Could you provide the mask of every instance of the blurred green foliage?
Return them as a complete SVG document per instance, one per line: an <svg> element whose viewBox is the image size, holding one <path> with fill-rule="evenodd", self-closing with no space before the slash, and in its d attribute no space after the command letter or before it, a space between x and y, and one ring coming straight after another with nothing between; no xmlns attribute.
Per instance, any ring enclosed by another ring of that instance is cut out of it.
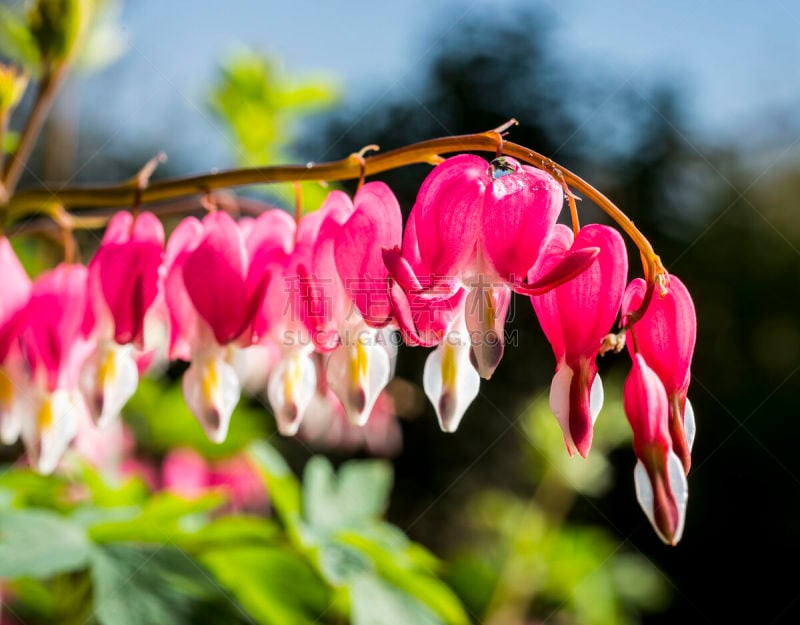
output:
<svg viewBox="0 0 800 625"><path fill-rule="evenodd" d="M329 110L338 100L338 93L334 82L325 78L308 78L300 80L283 75L271 59L251 51L244 51L234 56L221 67L218 78L208 97L211 110L224 121L238 150L236 156L238 163L244 166L260 166L292 161L297 158L292 149L293 142L297 139L301 124L308 116ZM304 210L317 209L327 194L328 188L320 183L301 183ZM269 190L291 205L294 201L294 190L291 185L276 185Z"/></svg>
<svg viewBox="0 0 800 625"><path fill-rule="evenodd" d="M89 465L80 463L74 474L43 477L18 467L0 474L0 574L12 596L12 611L27 623L80 622L89 613L102 625L254 622L269 625L351 622L363 625L379 623L416 623L462 625L470 622L457 597L440 579L441 563L422 547L409 541L399 529L383 520L391 486L391 466L381 461L349 462L336 473L326 459L316 457L308 464L302 486L275 450L264 443L252 443L249 452L264 479L280 522L257 516L232 516L223 510L224 498L216 491L189 500L167 492L152 493L134 478L114 487ZM72 601L62 601L62 595L71 589Z"/></svg>
<svg viewBox="0 0 800 625"><path fill-rule="evenodd" d="M613 625L638 622L641 612L661 610L670 599L665 578L642 553L633 552L607 528L593 527L568 520L577 497L588 498L603 496L613 483L612 467L606 458L614 449L629 442L630 434L621 406L621 385L612 383L602 412L596 424L591 455L587 460L566 455L561 431L544 398L536 399L521 421L533 475L537 476L533 498L527 499L507 491L487 490L476 495L469 503L461 522L464 531L472 538L454 558L447 578L473 613L485 615L484 621L491 624L520 623L529 615L557 622L591 625Z"/></svg>

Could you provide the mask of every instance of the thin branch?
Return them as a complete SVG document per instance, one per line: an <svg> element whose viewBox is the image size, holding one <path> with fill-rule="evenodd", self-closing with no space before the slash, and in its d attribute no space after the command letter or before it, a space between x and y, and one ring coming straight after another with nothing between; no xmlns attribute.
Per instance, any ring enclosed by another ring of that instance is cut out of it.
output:
<svg viewBox="0 0 800 625"><path fill-rule="evenodd" d="M40 190L22 191L9 200L6 217L10 223L26 215L45 212L54 205L66 208L106 208L135 206L172 200L191 195L206 195L215 190L254 184L277 183L291 183L320 180L331 181L351 180L418 163L436 163L441 161L441 154L459 152L496 152L498 148L498 132L488 132L428 140L367 157L355 158L351 156L334 162L300 165L284 165L236 169L154 182L142 190L135 180L116 185L65 188L57 191ZM535 167L547 171L587 197L606 213L632 240L641 253L646 281L650 289L667 272L648 240L622 211L602 193L580 177L546 157L521 145L503 141L502 152ZM632 321L640 318L647 306L644 302L642 307L631 315Z"/></svg>
<svg viewBox="0 0 800 625"><path fill-rule="evenodd" d="M242 214L255 217L269 210L281 209L277 206L255 199L237 196L227 192L217 192L210 197L218 208L233 214ZM61 227L47 215L38 218L21 221L7 227L5 234L10 237L21 236L42 236L53 237L60 233ZM203 214L202 196L197 195L171 201L151 204L147 210L162 218L182 216L194 213ZM118 207L72 212L74 230L96 230L105 228L113 215L119 211Z"/></svg>
<svg viewBox="0 0 800 625"><path fill-rule="evenodd" d="M189 195L202 194L210 191L247 185L321 180L332 181L359 179L362 165L356 160L348 157L337 161L317 164L272 166L236 169L153 182L141 192L140 200L142 204L172 200ZM136 198L137 186L133 183L127 182L119 185L74 187L55 191L41 190L21 191L10 199L8 206L11 221L27 214L40 212L42 207L54 202L66 207L120 207L131 206ZM494 152L497 146L496 135L491 132L427 140L397 149L364 157L366 177L412 164L435 162L438 154L471 151ZM504 142L503 153L563 178L570 186L590 199L612 218L638 247L650 265L662 272L663 268L650 244L629 218L604 195L580 177L546 157L519 144Z"/></svg>

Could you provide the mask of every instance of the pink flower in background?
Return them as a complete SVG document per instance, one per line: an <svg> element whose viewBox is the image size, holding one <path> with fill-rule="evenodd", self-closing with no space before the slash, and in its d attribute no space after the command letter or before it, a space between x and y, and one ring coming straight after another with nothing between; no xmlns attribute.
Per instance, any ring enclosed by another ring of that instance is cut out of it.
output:
<svg viewBox="0 0 800 625"><path fill-rule="evenodd" d="M600 249L599 253L586 270L571 280L542 295L530 297L538 319L553 349L557 361L555 374L550 389L550 406L562 429L568 452L577 452L585 458L591 446L593 425L603 404L603 386L597 371L596 361L603 339L610 331L618 315L627 277L627 256L623 239L616 230L602 225L589 225L579 231L576 238L567 226L557 225L540 263L530 271L531 283L547 272L570 252L587 248Z"/></svg>
<svg viewBox="0 0 800 625"><path fill-rule="evenodd" d="M673 450L669 427L668 399L662 383L640 354L633 354L633 367L624 385L624 409L632 429L634 450L638 460L634 473L637 498L647 517L661 539L668 544L677 544L683 532L688 494L688 485L681 461Z"/></svg>
<svg viewBox="0 0 800 625"><path fill-rule="evenodd" d="M223 492L234 510L262 510L268 505L267 493L262 480L245 456L238 456L215 462L209 462L192 449L176 449L169 452L163 461L161 468L161 488L191 499L215 490Z"/></svg>
<svg viewBox="0 0 800 625"><path fill-rule="evenodd" d="M669 404L669 428L674 448L688 473L691 462L690 454L695 436L695 420L693 408L687 397L691 376L691 362L696 340L697 323L694 305L687 289L677 277L670 275L667 292L656 290L643 317L636 322L630 330L632 337L628 344L631 353L639 352L658 376L666 391ZM642 279L635 279L626 289L622 305L623 316L630 314L641 306L646 290L646 284Z"/></svg>
<svg viewBox="0 0 800 625"><path fill-rule="evenodd" d="M335 394L329 390L325 392L317 391L298 432L299 437L316 450L340 453L353 453L363 450L374 456L393 457L402 450L402 431L395 414L394 403L386 391L382 392L375 402L366 424L362 426L355 425L348 419L342 406Z"/></svg>

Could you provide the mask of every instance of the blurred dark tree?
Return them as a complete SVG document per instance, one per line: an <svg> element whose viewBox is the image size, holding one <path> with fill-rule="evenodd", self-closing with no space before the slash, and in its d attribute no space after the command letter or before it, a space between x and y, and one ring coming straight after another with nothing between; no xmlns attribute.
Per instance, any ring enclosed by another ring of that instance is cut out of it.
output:
<svg viewBox="0 0 800 625"><path fill-rule="evenodd" d="M654 560L668 575L675 590L672 608L647 622L792 622L797 575L776 572L781 561L793 571L800 542L800 464L794 449L800 430L796 406L800 391L800 293L800 218L793 206L798 176L784 180L784 191L776 193L774 158L753 162L695 140L686 124L685 100L679 90L663 83L641 84L620 78L593 58L580 68L565 63L553 40L553 19L539 11L522 9L512 14L476 17L433 38L429 63L416 69L414 86L396 82L391 100L383 87L331 118L304 148L314 161L340 157L373 142L386 149L430 137L488 130L515 116L520 122L509 138L551 157L594 183L630 215L651 240L667 267L687 283L696 300L699 332L691 393L699 425L690 484L691 496L685 539L675 550L660 546L635 503L631 475L634 459L630 452L615 455L617 483L610 497L583 501L572 510L574 519L610 526L631 546ZM536 393L545 393L553 371L553 358L527 301L517 298L510 329L517 330L519 347L508 349L499 370L467 414L457 435L440 434L432 410L404 424L405 450L397 462L397 485L391 512L397 524L444 554L465 542L457 520L469 495L486 486L526 491L538 478L528 473L520 448L525 443L515 422ZM385 175L407 215L427 167L420 166ZM399 360L399 375L419 384L425 350L404 350ZM611 368L620 375L627 370L627 355L601 362L601 372ZM585 202L581 210L588 222L603 218ZM640 271L632 254L633 273ZM770 176L757 177L767 167Z"/></svg>

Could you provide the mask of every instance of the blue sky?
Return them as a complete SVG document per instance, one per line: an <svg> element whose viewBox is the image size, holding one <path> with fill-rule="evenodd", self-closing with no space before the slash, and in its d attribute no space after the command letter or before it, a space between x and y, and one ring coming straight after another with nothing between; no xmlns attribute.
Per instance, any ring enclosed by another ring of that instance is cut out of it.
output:
<svg viewBox="0 0 800 625"><path fill-rule="evenodd" d="M99 75L87 79L80 108L110 137L108 149L124 144L129 137L168 138L174 150L191 155L196 166L226 165L217 154L204 154L203 146L221 144L222 134L204 108L204 94L221 59L243 46L260 49L280 59L286 73L331 75L339 80L346 96L367 99L375 94L398 95L415 88L418 69L436 52L435 34L470 16L514 10L520 0L463 0L457 3L416 0L381 2L358 0L310 0L290 2L255 0L128 0L122 20L131 46L125 58ZM800 110L800 81L794 80L800 58L800 3L791 0L749 1L737 0L674 0L665 3L654 0L540 0L556 19L554 43L563 57L577 63L600 64L613 80L645 84L664 76L684 87L695 133L709 139L769 134L779 137L788 123L796 135L800 128L795 111Z"/></svg>

